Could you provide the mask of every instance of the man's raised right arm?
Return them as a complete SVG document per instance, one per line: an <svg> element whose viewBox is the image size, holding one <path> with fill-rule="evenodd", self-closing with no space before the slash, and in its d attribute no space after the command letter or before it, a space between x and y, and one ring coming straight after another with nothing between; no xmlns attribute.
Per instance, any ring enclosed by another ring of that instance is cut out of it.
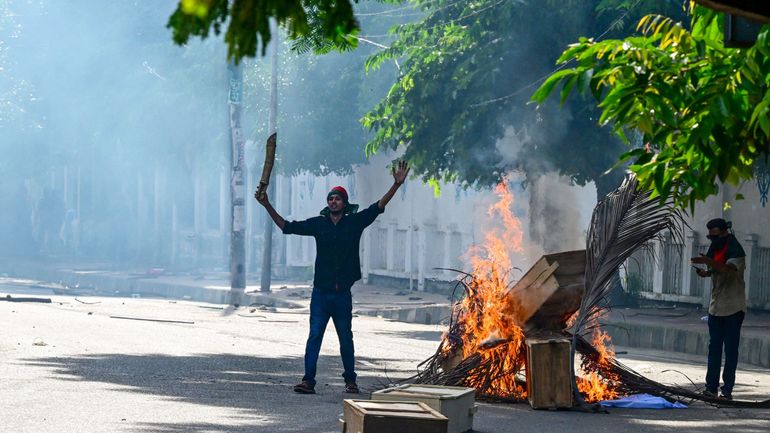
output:
<svg viewBox="0 0 770 433"><path fill-rule="evenodd" d="M269 199L266 193L261 197L255 192L255 198L266 210L276 225L282 230L283 230L286 223L285 219L278 213L269 201Z"/></svg>

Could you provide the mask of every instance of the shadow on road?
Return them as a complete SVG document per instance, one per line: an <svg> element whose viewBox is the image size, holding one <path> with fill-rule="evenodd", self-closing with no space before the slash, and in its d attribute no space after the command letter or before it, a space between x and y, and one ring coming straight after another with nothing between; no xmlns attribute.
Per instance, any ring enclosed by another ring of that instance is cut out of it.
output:
<svg viewBox="0 0 770 433"><path fill-rule="evenodd" d="M317 395L301 395L293 392L292 388L301 378L304 359L295 357L268 357L215 354L191 356L107 354L89 356L40 358L24 360L27 365L49 369L54 380L97 382L118 385L114 392L131 392L165 397L188 403L240 409L246 425L242 427L213 423L143 424L143 431L162 432L247 432L260 431L283 432L324 432L340 431L337 422L344 398L368 398L371 391L385 387L392 378L402 378L413 373L389 369L384 371L380 360L359 357L357 368L362 395L343 394L342 366L339 357L322 355L318 362Z"/></svg>
<svg viewBox="0 0 770 433"><path fill-rule="evenodd" d="M99 355L26 359L25 363L45 371L55 380L78 381L116 385L110 392L129 392L200 405L236 409L226 422L178 422L134 423L134 431L167 433L270 432L328 433L341 431L337 422L344 398L368 398L371 391L385 387L394 378L404 378L413 372L393 369L384 372L382 360L359 357L358 372L363 393L357 397L342 393L341 362L337 356L320 356L318 395L298 395L290 389L300 378L304 361L299 357L267 357L224 354L205 354L194 356L107 354ZM770 411L719 409L699 404L684 410L645 410L611 409L609 415L580 413L565 411L534 411L527 404L495 405L483 403L476 419L474 431L478 433L532 431L544 433L583 432L599 433L620 431L643 432L697 431L707 433L733 432L748 433L766 432L770 426ZM418 334L403 337L419 338Z"/></svg>
<svg viewBox="0 0 770 433"><path fill-rule="evenodd" d="M376 331L375 334L380 335L387 336L400 339L414 339L428 341L433 341L436 343L436 347L438 347L440 341L443 333L442 331Z"/></svg>
<svg viewBox="0 0 770 433"><path fill-rule="evenodd" d="M724 432L739 433L766 433L770 427L770 412L764 410L748 411L718 409L700 404L684 409L655 410L651 409L609 409L609 414L586 413L567 411L532 410L526 404L510 405L500 405L482 404L474 425L474 432L481 433L527 432L550 433L613 433L617 432L638 433L664 433L679 432L720 433Z"/></svg>

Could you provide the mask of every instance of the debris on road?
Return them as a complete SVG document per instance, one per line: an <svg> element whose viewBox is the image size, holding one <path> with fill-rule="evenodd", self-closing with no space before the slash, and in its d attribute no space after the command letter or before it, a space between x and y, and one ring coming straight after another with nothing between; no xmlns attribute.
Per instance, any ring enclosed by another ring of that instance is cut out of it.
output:
<svg viewBox="0 0 770 433"><path fill-rule="evenodd" d="M23 297L12 297L11 295L6 295L4 298L0 298L0 300L11 302L25 302L46 303L50 303L52 302L50 298Z"/></svg>
<svg viewBox="0 0 770 433"><path fill-rule="evenodd" d="M109 316L110 318L119 319L131 320L144 321L167 323L191 324L195 324L195 322L191 321L168 320L164 319L159 319L143 318L123 316Z"/></svg>
<svg viewBox="0 0 770 433"><path fill-rule="evenodd" d="M224 307L212 306L203 305L199 305L198 308L209 309L216 310L220 310L220 311L224 309Z"/></svg>
<svg viewBox="0 0 770 433"><path fill-rule="evenodd" d="M83 301L75 297L74 300L82 304L89 305L100 304L101 302L102 301L89 302Z"/></svg>

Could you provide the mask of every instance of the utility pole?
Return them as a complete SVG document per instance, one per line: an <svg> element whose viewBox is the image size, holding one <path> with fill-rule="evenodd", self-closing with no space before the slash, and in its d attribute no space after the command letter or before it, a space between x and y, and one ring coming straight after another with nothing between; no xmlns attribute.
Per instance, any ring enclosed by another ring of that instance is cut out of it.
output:
<svg viewBox="0 0 770 433"><path fill-rule="evenodd" d="M277 71L279 40L278 30L275 21L271 19L271 34L273 35L271 55L271 81L269 111L268 128L268 137L276 132L277 98ZM262 260L260 292L271 292L272 252L272 242L273 222L271 218L265 218L263 254ZM274 197L275 189L274 183L271 182L268 188L268 197L272 197L274 203L276 203L276 197Z"/></svg>
<svg viewBox="0 0 770 433"><path fill-rule="evenodd" d="M241 122L242 90L243 85L242 66L229 60L228 65L229 88L228 105L229 110L231 179L230 187L231 199L231 225L230 248L230 286L229 305L242 305L246 284L245 277L245 195L244 172L245 168L244 157L244 143L242 135Z"/></svg>

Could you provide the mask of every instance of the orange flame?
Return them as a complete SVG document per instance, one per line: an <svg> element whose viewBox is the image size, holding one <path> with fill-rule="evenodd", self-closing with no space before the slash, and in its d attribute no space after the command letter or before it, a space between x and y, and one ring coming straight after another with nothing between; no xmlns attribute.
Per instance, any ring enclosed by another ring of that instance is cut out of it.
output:
<svg viewBox="0 0 770 433"><path fill-rule="evenodd" d="M597 329L593 331L592 343L598 352L598 358L589 362L584 361L583 370L590 369L584 376L578 378L578 389L584 396L587 402L595 402L617 398L619 394L617 387L618 378L612 375L609 371L609 361L615 357L614 349L611 344L611 340L609 336L606 332Z"/></svg>
<svg viewBox="0 0 770 433"><path fill-rule="evenodd" d="M499 200L488 209L489 218L503 222L500 226L486 232L484 245L470 248L467 256L472 268L472 280L466 287L469 293L456 308L459 330L459 343L445 335L440 346L440 352L446 359L461 355L463 360L474 355L482 358L480 364L491 370L482 372L469 372L464 385L481 390L485 395L513 399L523 399L527 396L520 376L524 373L526 360L525 339L521 321L516 313L518 300L510 295L507 279L512 269L511 258L522 252L523 234L521 221L511 211L515 199L507 186L508 180L504 179L494 190ZM594 335L594 344L600 351L599 358L585 376L578 379L578 388L589 402L612 398L619 394L603 375L609 359L614 356L607 334L599 332ZM584 369L589 365L584 362Z"/></svg>
<svg viewBox="0 0 770 433"><path fill-rule="evenodd" d="M601 365L607 365L609 359L615 358L615 353L614 348L611 343L611 338L607 333L599 329L596 329L593 334L592 343L599 353L599 358L597 362Z"/></svg>
<svg viewBox="0 0 770 433"><path fill-rule="evenodd" d="M471 262L475 275L477 270L487 275L493 273L493 267L500 269L511 270L511 255L522 252L523 234L521 221L513 214L511 209L515 198L507 186L508 180L506 177L494 190L499 199L488 209L487 213L491 220L498 218L502 221L502 227L491 229L485 235L485 244L482 249L482 254L478 254L478 250L472 252Z"/></svg>
<svg viewBox="0 0 770 433"><path fill-rule="evenodd" d="M523 398L525 394L523 387L516 381L516 374L524 369L523 350L524 335L519 323L507 312L513 310L506 280L512 268L511 257L522 251L523 236L521 223L511 210L515 198L507 186L508 180L504 179L494 190L499 200L488 209L489 218L501 221L501 225L486 232L484 245L471 248L468 255L472 270L473 279L468 288L472 291L462 302L460 309L462 313L458 319L462 324L462 354L464 359L477 353L482 359L482 364L496 366L496 374L490 378L471 376L467 382L468 386L493 390L495 395L508 398ZM492 378L492 383L481 383ZM504 371L510 374L499 374Z"/></svg>
<svg viewBox="0 0 770 433"><path fill-rule="evenodd" d="M592 403L616 398L618 396L618 392L608 386L605 379L595 372L590 372L586 375L579 377L577 381L578 389L581 393L587 402Z"/></svg>

